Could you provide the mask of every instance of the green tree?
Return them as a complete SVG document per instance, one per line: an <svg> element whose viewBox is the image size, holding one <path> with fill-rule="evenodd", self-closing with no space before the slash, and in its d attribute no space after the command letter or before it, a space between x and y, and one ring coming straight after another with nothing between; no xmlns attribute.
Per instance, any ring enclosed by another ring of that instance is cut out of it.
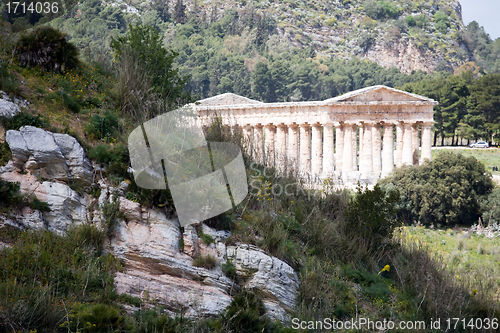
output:
<svg viewBox="0 0 500 333"><path fill-rule="evenodd" d="M27 66L29 67L40 66L43 70L60 72L78 65L79 61L78 57L79 52L75 45L67 41L65 34L51 27L44 26L36 29L31 32L21 36L16 46L15 53L20 66Z"/></svg>
<svg viewBox="0 0 500 333"><path fill-rule="evenodd" d="M485 170L485 165L473 157L468 157L449 151L442 151L431 161L426 160L423 165L406 167L395 169L392 176L381 180L381 185L386 189L397 189L401 196L399 204L403 218L410 223L417 221L427 225L433 224L454 225L470 225L476 222L481 214L480 203L481 197L490 193L494 187L490 173Z"/></svg>
<svg viewBox="0 0 500 333"><path fill-rule="evenodd" d="M128 108L128 113L135 116L141 115L141 118L148 118L194 101L194 99L186 88L189 77L180 74L178 69L174 68L174 60L178 53L172 50L168 50L163 47L161 36L153 27L135 24L130 26L127 35L112 40L111 45L115 52L115 59L119 66L119 73L122 84L121 97L126 98L132 92L143 91L144 93L128 104L122 98L122 108ZM144 107L143 103L148 102L143 100L149 92L150 88L156 100L164 103L158 108L153 107L148 111L138 110L138 106Z"/></svg>
<svg viewBox="0 0 500 333"><path fill-rule="evenodd" d="M253 87L253 92L256 98L267 103L269 100L270 95L269 90L269 81L270 76L269 69L267 64L263 62L259 62L256 64L255 71L253 77L254 84Z"/></svg>
<svg viewBox="0 0 500 333"><path fill-rule="evenodd" d="M187 19L186 12L186 8L182 0L177 0L174 10L174 19L176 23L182 23L180 24L186 23Z"/></svg>
<svg viewBox="0 0 500 333"><path fill-rule="evenodd" d="M471 93L468 106L471 114L468 118L468 124L477 129L477 134L482 134L488 137L483 137L484 139L489 140L494 136L500 136L500 74L491 74L480 78L470 87Z"/></svg>

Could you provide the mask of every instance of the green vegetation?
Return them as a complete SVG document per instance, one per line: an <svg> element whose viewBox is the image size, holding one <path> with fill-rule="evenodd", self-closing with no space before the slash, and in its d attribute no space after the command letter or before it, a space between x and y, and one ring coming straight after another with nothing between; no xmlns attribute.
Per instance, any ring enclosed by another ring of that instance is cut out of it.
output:
<svg viewBox="0 0 500 333"><path fill-rule="evenodd" d="M400 10L397 5L392 2L387 1L383 1L367 0L363 5L366 11L367 15L374 19L379 19L396 18L400 15Z"/></svg>
<svg viewBox="0 0 500 333"><path fill-rule="evenodd" d="M468 157L448 151L442 150L430 163L427 159L423 165L403 168L394 170L393 176L381 180L380 182L386 189L397 189L401 195L399 204L404 220L409 223L417 222L425 225L436 224L451 226L457 225L471 225L476 222L480 215L480 198L489 194L492 190L494 185L491 179L491 174L485 170L485 166L474 157Z"/></svg>
<svg viewBox="0 0 500 333"><path fill-rule="evenodd" d="M78 56L79 52L74 44L67 42L66 37L62 32L50 27L45 26L37 28L32 32L21 36L16 46L15 53L20 66L27 66L32 67L39 66L46 71L54 71L58 72L75 67L79 63Z"/></svg>
<svg viewBox="0 0 500 333"><path fill-rule="evenodd" d="M208 269L213 269L216 267L217 263L216 259L214 256L210 255L205 255L207 256L197 256L193 261L193 266L200 267Z"/></svg>
<svg viewBox="0 0 500 333"><path fill-rule="evenodd" d="M113 271L120 268L120 264L110 255L101 253L103 238L93 226L83 225L70 231L68 236L62 237L49 232L34 232L30 231L19 234L10 248L0 249L0 311L3 319L0 324L1 330L38 330L39 332L59 330L66 325L69 313L73 319L73 326L84 325L84 322L75 320L86 316L88 308L107 307L102 303L114 298ZM110 316L105 311L102 316ZM93 301L95 305L86 304Z"/></svg>
<svg viewBox="0 0 500 333"><path fill-rule="evenodd" d="M460 253L451 261L444 260L427 247L404 235L400 217L429 223L475 223L480 215L496 222L498 191L491 192L492 184L482 165L474 159L445 154L428 164L397 170L390 184L355 191L333 192L327 180L323 191L309 190L292 170L285 176L252 163L248 156L244 157L252 184L250 196L232 211L205 222L210 226L231 231L227 244L242 242L255 245L290 264L298 274L301 283L298 304L293 315L305 320L319 320L325 318L349 319L360 315L383 320L429 320L433 318L491 318L499 316L497 298L492 297L491 284L495 278L474 284L463 277L485 266L472 266L471 261L481 257L495 252L495 246L485 242L456 244L457 249L474 249L478 255ZM88 47L81 54L87 59L96 59L100 42L104 53L113 34L116 54L122 60L115 73L108 72L105 66L81 63L73 69L56 73L10 64L9 80L18 75L24 78L23 93L44 117L22 115L11 128L45 118L49 125L62 126L62 131L88 134L88 157L105 166L102 174L115 186L124 179L130 185L125 198L174 213L170 191L140 189L127 171L129 161L125 134L142 120L137 103L152 102L147 114L153 116L166 105L142 97L173 93L170 107L187 102L191 98L175 97L175 93L187 90L205 97L229 91L266 101L326 99L351 90L378 83L396 86L430 77L421 72L408 75L358 59L342 60L317 57L313 49L292 47L275 34L279 23L271 16L262 15L253 7L242 12L227 10L220 20L206 20L186 12L186 24L169 25L170 15L158 1L151 4L156 12L144 17L152 28L136 24L125 37L127 17L119 8L105 7L99 0L82 3L80 22L73 16L63 24L79 26L71 41ZM100 231L93 226L83 225L62 236L41 232L21 232L0 238L10 246L0 249L0 305L0 331L18 330L99 332L103 331L180 332L287 332L291 331L267 319L258 292L241 292L219 318L187 320L181 311L172 319L161 306L147 308L148 300L116 295L112 276L122 265L109 254L103 254L104 243L120 216L117 201L104 205L103 214L106 230ZM475 130L470 136L494 133L498 112L495 98L488 104L485 96L495 93L497 77L489 75L476 79L474 71L457 76L437 76L409 88L440 101L440 109L436 109L437 135L465 138L459 131L461 124L468 124ZM26 202L15 183L0 182L0 199L3 210L10 210ZM230 141L243 147L241 134L216 123L205 130L208 141ZM196 266L212 269L219 265L214 257L201 256L193 260ZM229 259L221 268L228 278L236 279L236 268ZM405 18L393 22L391 14L384 14L383 20L407 30ZM440 200L431 210L420 209L419 200ZM440 14L432 19L451 24L453 15L443 8L447 21ZM123 100L135 85L143 88L134 99ZM414 29L434 25L417 16ZM340 15L347 17L349 10L358 1L344 1L346 8ZM122 304L136 306L134 314L127 313ZM72 186L81 192L90 190L73 181ZM162 61L138 50L152 50ZM200 235L206 245L214 241L208 235ZM373 2L385 12L386 1ZM270 190L285 187L290 195ZM184 21L180 12L172 15L174 20ZM47 208L43 203L31 202L32 207ZM290 0L287 6L298 8L300 3ZM174 86L163 85L169 74ZM407 16L406 7L398 11L401 18ZM297 10L295 18L307 19ZM367 41L374 37L366 30Z"/></svg>
<svg viewBox="0 0 500 333"><path fill-rule="evenodd" d="M500 74L485 75L475 79L471 70L467 70L460 75L448 76L423 80L418 82L405 84L401 89L432 98L441 103L434 107L434 145L436 145L438 136L441 136L441 145L444 145L445 138L452 138L452 145L457 145L460 139L472 140L476 141L481 138L489 140L493 137L498 138L500 131Z"/></svg>
<svg viewBox="0 0 500 333"><path fill-rule="evenodd" d="M178 54L174 51L165 49L162 45L160 34L154 28L149 26L136 24L130 26L126 36L111 40L111 45L115 53L115 61L120 64L118 71L118 93L122 112L128 115L136 122L141 123L158 115L194 101L190 91L185 88L188 77L180 74L174 66L174 60ZM161 102L161 105L154 105L154 102ZM150 108L145 107L147 104Z"/></svg>
<svg viewBox="0 0 500 333"><path fill-rule="evenodd" d="M18 130L24 126L32 126L42 128L48 128L49 126L48 122L39 115L33 115L29 113L25 112L20 112L10 118L4 116L0 117L0 121L5 130Z"/></svg>
<svg viewBox="0 0 500 333"><path fill-rule="evenodd" d="M23 200L23 197L20 192L20 184L6 181L0 179L0 209L4 212L8 211L8 209L12 209L19 208Z"/></svg>
<svg viewBox="0 0 500 333"><path fill-rule="evenodd" d="M453 149L453 152L459 153L466 157L473 157L480 161L480 162L484 164L486 171L490 172L494 175L500 175L500 172L493 171L493 166L500 166L500 151L496 148L480 149L474 148L460 149L456 148L458 149ZM432 157L434 160L439 153L441 149L432 149Z"/></svg>
<svg viewBox="0 0 500 333"><path fill-rule="evenodd" d="M482 234L478 234L458 228L448 229L432 229L416 226L411 227L403 227L401 235L410 243L419 243L430 253L435 256L437 262L444 264L452 275L452 279L467 286L472 297L480 296L492 299L496 299L500 293L500 289L498 283L498 277L500 273L498 262L500 259L500 244L497 237L491 238L487 238ZM476 294L480 291L486 294L480 295ZM484 287L479 288L480 284Z"/></svg>

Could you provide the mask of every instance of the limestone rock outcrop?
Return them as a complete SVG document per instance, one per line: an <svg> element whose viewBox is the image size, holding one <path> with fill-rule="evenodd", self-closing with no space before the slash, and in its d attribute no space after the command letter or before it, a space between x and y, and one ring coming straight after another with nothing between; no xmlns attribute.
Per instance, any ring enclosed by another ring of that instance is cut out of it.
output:
<svg viewBox="0 0 500 333"><path fill-rule="evenodd" d="M147 208L124 197L128 186L121 184L115 189L106 179L101 178L98 183L101 190L99 199L87 194L80 195L65 183L71 177L81 177L91 182L92 169L81 147L76 140L68 135L51 133L35 127L26 126L17 131L7 131L7 142L12 152L12 160L0 169L0 179L19 183L22 193L35 196L41 201L48 203L50 211L42 212L26 206L18 212L0 215L0 228L11 227L26 229L47 229L63 236L71 226L89 223L101 228L106 224L106 217L103 209L109 204L117 204L120 212L110 233L111 237L106 246L108 251L124 262L125 271L116 272L115 279L116 289L119 294L124 293L141 298L146 307L152 304L161 304L173 313L192 317L218 315L232 302L234 294L242 288L257 289L262 292L264 303L270 317L284 321L289 317L288 313L294 308L298 292L298 278L292 268L284 262L255 247L244 244L226 245L226 240L231 234L227 231L217 231L203 224L196 227L189 225L182 230L178 221L159 208ZM199 256L213 256L217 264L211 269L192 265ZM233 280L225 275L221 267L229 261L236 267L236 278Z"/></svg>
<svg viewBox="0 0 500 333"><path fill-rule="evenodd" d="M118 293L126 293L138 297L147 291L148 297L167 307L171 311L182 311L188 316L209 316L219 314L232 301L232 294L241 288L257 289L262 293L269 317L283 321L287 319L287 312L294 308L298 292L299 281L296 274L290 266L277 258L268 255L257 247L244 244L225 246L224 241L230 234L225 231L217 231L202 224L202 233L211 236L214 242L208 245L199 238L194 227L189 225L181 234L179 221L168 219L164 213L158 210L142 209L139 217L139 207L134 203L120 197L120 210L129 222L121 221L115 229L111 245L114 254L125 262L126 272L118 272L115 280ZM212 255L217 259L217 266L213 269L209 269L193 266L193 259L199 255L203 256ZM220 266L231 260L236 269L238 282L243 281L240 285L225 276ZM182 236L184 246L182 250L179 245Z"/></svg>
<svg viewBox="0 0 500 333"><path fill-rule="evenodd" d="M47 202L49 207L50 211L46 212L41 212L28 207L24 207L19 214L17 219L21 227L33 229L46 229L64 235L70 226L81 224L87 221L87 206L89 206L91 200L87 197L81 196L65 184L47 181L39 181L35 176L28 174L22 174L15 172L7 172L0 175L3 180L20 183L21 192L30 195L35 195L40 201Z"/></svg>
<svg viewBox="0 0 500 333"><path fill-rule="evenodd" d="M7 131L6 136L6 140L12 152L13 165L22 170L28 171L32 174L46 179L59 180L66 180L70 178L79 178L88 182L92 181L92 169L83 149L76 139L69 135L65 134L52 133L32 126L24 126L19 131L11 130Z"/></svg>
<svg viewBox="0 0 500 333"><path fill-rule="evenodd" d="M227 256L233 263L236 269L237 276L246 280L243 286L250 289L258 289L265 296L265 302L273 304L288 310L292 310L295 306L299 286L299 282L296 274L292 267L279 259L268 255L262 250L256 246L245 244L238 244L234 246L227 247Z"/></svg>
<svg viewBox="0 0 500 333"><path fill-rule="evenodd" d="M21 111L20 107L16 104L8 100L2 99L0 99L0 116L11 117L20 112L22 112Z"/></svg>

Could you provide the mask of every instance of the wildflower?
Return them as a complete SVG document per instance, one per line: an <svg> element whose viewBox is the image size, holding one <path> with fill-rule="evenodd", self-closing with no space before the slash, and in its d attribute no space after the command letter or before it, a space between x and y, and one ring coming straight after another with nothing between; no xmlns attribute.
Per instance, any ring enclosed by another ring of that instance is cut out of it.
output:
<svg viewBox="0 0 500 333"><path fill-rule="evenodd" d="M474 297L477 293L477 289L473 289L472 292L472 297Z"/></svg>
<svg viewBox="0 0 500 333"><path fill-rule="evenodd" d="M385 265L384 268L377 274L381 274L381 273L386 271L389 272L390 270L390 265Z"/></svg>

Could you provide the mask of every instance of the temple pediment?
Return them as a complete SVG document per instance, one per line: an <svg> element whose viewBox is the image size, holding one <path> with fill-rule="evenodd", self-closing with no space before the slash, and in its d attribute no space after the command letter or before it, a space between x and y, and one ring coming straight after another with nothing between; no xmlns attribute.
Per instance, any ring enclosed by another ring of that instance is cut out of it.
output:
<svg viewBox="0 0 500 333"><path fill-rule="evenodd" d="M198 101L199 105L206 106L223 106L229 105L252 104L262 104L262 102L231 93L225 93L219 95L208 98Z"/></svg>
<svg viewBox="0 0 500 333"><path fill-rule="evenodd" d="M327 103L350 102L420 102L426 102L435 103L435 101L429 98L385 86L380 85L369 87L350 92L340 96L323 101Z"/></svg>

